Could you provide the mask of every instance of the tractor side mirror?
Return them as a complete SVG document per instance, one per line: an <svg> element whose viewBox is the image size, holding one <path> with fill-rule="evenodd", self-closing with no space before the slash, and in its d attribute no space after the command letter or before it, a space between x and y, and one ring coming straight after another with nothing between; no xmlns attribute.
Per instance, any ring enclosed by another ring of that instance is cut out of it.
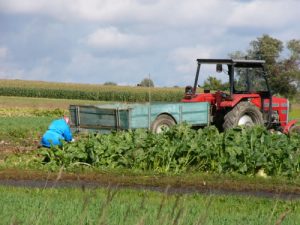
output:
<svg viewBox="0 0 300 225"><path fill-rule="evenodd" d="M216 72L221 73L223 71L222 66L222 64L217 64L216 67Z"/></svg>

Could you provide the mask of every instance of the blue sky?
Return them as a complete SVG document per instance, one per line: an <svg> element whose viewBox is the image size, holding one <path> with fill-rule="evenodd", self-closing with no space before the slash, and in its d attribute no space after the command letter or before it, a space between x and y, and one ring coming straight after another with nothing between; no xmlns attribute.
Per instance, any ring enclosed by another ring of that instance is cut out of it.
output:
<svg viewBox="0 0 300 225"><path fill-rule="evenodd" d="M255 0L251 1L225 0L211 0L207 1L195 0L50 0L0 0L0 79L19 79L100 84L109 81L115 82L121 85L134 85L150 75L156 86L184 86L193 83L196 66L196 58L226 58L228 54L234 51L247 49L250 41L264 34L268 34L285 42L292 39L300 39L300 1L294 0ZM210 73L202 76L200 82L204 80Z"/></svg>

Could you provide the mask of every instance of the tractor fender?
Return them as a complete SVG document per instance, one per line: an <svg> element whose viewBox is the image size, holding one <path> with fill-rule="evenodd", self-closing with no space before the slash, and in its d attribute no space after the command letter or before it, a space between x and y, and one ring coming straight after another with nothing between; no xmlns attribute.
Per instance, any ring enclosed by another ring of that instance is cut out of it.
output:
<svg viewBox="0 0 300 225"><path fill-rule="evenodd" d="M288 134L291 127L297 123L299 121L295 120L290 120L292 121L288 122L286 126L284 127L283 132L284 134Z"/></svg>
<svg viewBox="0 0 300 225"><path fill-rule="evenodd" d="M258 99L261 97L257 94L234 94L233 97L233 99L220 102L220 108L232 108L236 106L236 105L242 101L253 101L253 99ZM254 101L253 103L256 105Z"/></svg>
<svg viewBox="0 0 300 225"><path fill-rule="evenodd" d="M177 120L173 117L173 115L167 112L163 112L159 114L155 117L154 121L155 120L159 117L163 115L168 116L173 119L176 124L178 124ZM154 122L153 120L152 123Z"/></svg>

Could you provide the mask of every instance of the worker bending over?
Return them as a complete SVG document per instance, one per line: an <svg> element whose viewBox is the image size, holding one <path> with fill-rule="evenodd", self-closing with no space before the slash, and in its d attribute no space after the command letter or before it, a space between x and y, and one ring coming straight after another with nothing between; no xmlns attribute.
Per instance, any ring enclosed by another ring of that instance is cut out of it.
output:
<svg viewBox="0 0 300 225"><path fill-rule="evenodd" d="M73 139L69 124L70 122L69 118L66 116L63 117L63 118L52 121L48 128L48 129L44 134L41 140L41 145L45 147L49 148L52 146L60 146L62 145L62 141L71 142Z"/></svg>

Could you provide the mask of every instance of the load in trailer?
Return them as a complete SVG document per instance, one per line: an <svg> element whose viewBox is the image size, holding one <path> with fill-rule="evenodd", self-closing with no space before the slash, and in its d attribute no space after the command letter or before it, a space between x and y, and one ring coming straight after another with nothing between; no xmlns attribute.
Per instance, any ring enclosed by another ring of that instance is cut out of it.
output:
<svg viewBox="0 0 300 225"><path fill-rule="evenodd" d="M195 78L194 85L185 87L185 96L180 103L128 104L124 104L120 103L116 104L94 105L70 105L71 123L74 130L90 130L104 132L109 132L112 130L124 130L140 128L146 128L156 133L175 124L179 124L185 122L194 127L200 127L207 126L211 124L217 126L220 130L224 130L241 125L248 126L259 125L263 125L270 129L278 130L285 133L300 128L296 126L296 120L288 121L289 103L287 99L273 96L269 87L266 73L264 67L265 61L261 60L244 60L222 59L197 59L197 70ZM204 93L197 93L198 81L202 64L215 64L217 73L225 73L228 77L228 91L222 91L218 90L212 94L210 90L204 90Z"/></svg>

